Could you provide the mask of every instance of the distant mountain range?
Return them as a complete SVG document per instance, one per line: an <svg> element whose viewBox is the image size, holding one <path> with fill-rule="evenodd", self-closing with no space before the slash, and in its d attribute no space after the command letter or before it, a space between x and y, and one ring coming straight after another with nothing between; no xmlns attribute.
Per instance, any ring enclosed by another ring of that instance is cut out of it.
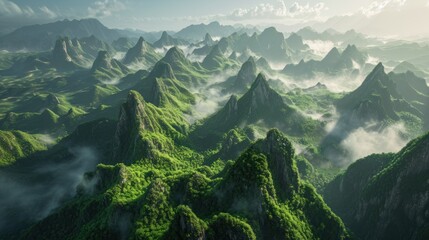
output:
<svg viewBox="0 0 429 240"><path fill-rule="evenodd" d="M252 34L259 31L255 28L235 27L227 25L220 25L217 21L209 24L192 25L181 30L175 34L172 32L149 32L130 30L111 29L102 24L99 20L95 19L67 20L68 19L51 23L32 25L19 28L12 32L0 37L0 49L11 51L17 51L21 50L30 51L45 51L49 50L53 47L55 42L58 37L83 38L93 36L109 44L117 40L122 37L127 37L136 39L142 36L151 43L155 43L156 47L170 46L177 42L186 43L184 40L196 42L202 40L207 33L219 37L225 37L235 32ZM174 34L174 37L179 39L173 41L169 34Z"/></svg>
<svg viewBox="0 0 429 240"><path fill-rule="evenodd" d="M153 46L157 48L161 48L175 46L182 45L186 45L190 44L186 41L181 39L175 38L171 36L165 31L164 31L161 36L161 38L157 41L153 43Z"/></svg>
<svg viewBox="0 0 429 240"><path fill-rule="evenodd" d="M347 31L343 33L332 29L328 29L322 32L319 32L314 29L310 27L304 27L295 33L300 36L306 40L315 40L328 41L336 43L343 45L351 44L359 46L366 46L376 44L381 44L380 40L375 38L369 37L352 29Z"/></svg>
<svg viewBox="0 0 429 240"><path fill-rule="evenodd" d="M426 105L429 101L429 88L424 79L417 77L411 72L396 74L392 72L387 74L383 65L379 63L356 90L346 95L336 102L336 107L340 117L333 129L321 144L322 152L333 159L340 159L348 157L348 153L343 150L338 150L337 145L345 139L355 129L368 127L368 123L377 123L371 127L381 129L391 124L401 122L407 125L409 130L408 134L412 136L428 129L429 125L429 112ZM412 134L411 129L415 130Z"/></svg>
<svg viewBox="0 0 429 240"><path fill-rule="evenodd" d="M110 43L122 36L118 31L110 29L105 26L99 21L95 19L84 19L80 20L65 20L52 23L37 25L26 26L18 29L4 36L0 37L0 49L15 51L19 50L36 51L45 51L51 49L58 37L81 38L88 37L92 35L103 41Z"/></svg>
<svg viewBox="0 0 429 240"><path fill-rule="evenodd" d="M212 144L219 140L220 136L226 133L231 129L246 125L257 124L262 122L265 127L270 128L275 127L292 136L305 135L307 131L311 132L316 139L321 129L317 122L307 118L295 109L286 104L280 95L270 87L264 74L259 74L253 82L248 90L240 99L236 95L232 95L224 107L217 112L206 119L201 126L197 128L193 134L196 141L203 147L207 147L207 144ZM238 81L249 81L236 78L235 82L240 85L247 84Z"/></svg>
<svg viewBox="0 0 429 240"><path fill-rule="evenodd" d="M188 26L176 33L175 36L184 39L191 41L199 41L203 40L206 33L210 34L211 36L218 37L225 37L230 35L235 32L242 33L246 33L250 35L254 33L258 33L260 31L254 27L253 28L243 27L236 27L229 25L222 25L218 22L212 22L207 24L192 25Z"/></svg>
<svg viewBox="0 0 429 240"><path fill-rule="evenodd" d="M429 98L427 45L402 41L376 44L365 36L352 31L343 34L332 30L319 33L309 28L289 34L270 26L259 33L256 29L237 26L223 26L216 22L190 26L177 33L168 31L147 33L141 31L109 29L93 18L25 27L0 39L0 46L10 50L0 53L0 239L105 239L254 240L258 239L407 240L429 239L429 132ZM376 152L398 152L385 154L369 155ZM415 139L400 151L409 139ZM36 52L22 52L23 48Z"/></svg>
<svg viewBox="0 0 429 240"><path fill-rule="evenodd" d="M310 78L314 77L318 74L337 75L344 73L344 71L348 71L351 73L359 74L361 69L363 69L366 64L368 57L368 55L359 51L355 45L348 45L344 51L341 54L338 49L334 47L321 61L310 60L306 63L303 59L297 64L290 64L286 65L282 72L287 75L299 78Z"/></svg>

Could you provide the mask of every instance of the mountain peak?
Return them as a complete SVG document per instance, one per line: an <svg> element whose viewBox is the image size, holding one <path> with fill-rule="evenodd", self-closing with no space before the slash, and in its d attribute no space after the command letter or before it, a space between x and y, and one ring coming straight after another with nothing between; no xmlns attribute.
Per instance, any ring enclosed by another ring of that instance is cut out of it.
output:
<svg viewBox="0 0 429 240"><path fill-rule="evenodd" d="M396 83L385 73L384 67L380 62L365 79L361 85L354 91L345 96L337 102L337 108L341 111L352 111L353 118L349 121L355 125L359 124L364 121L382 121L385 119L399 120L396 110L396 99L400 99L404 98L397 92ZM401 107L401 111L406 111L407 107Z"/></svg>
<svg viewBox="0 0 429 240"><path fill-rule="evenodd" d="M339 51L336 47L333 47L323 59L322 62L329 64L331 64L335 63L340 59L341 55Z"/></svg>
<svg viewBox="0 0 429 240"><path fill-rule="evenodd" d="M233 51L228 58L232 60L237 60L238 58L238 56L237 52Z"/></svg>
<svg viewBox="0 0 429 240"><path fill-rule="evenodd" d="M264 31L257 37L264 42L279 43L280 41L284 41L284 35L280 32L274 27L271 27L264 29ZM256 32L254 34L256 37Z"/></svg>
<svg viewBox="0 0 429 240"><path fill-rule="evenodd" d="M257 71L257 67L255 61L253 57L249 57L249 59L244 63L243 64L238 74L234 84L234 88L238 90L243 90L248 88L252 83L252 82L256 77Z"/></svg>
<svg viewBox="0 0 429 240"><path fill-rule="evenodd" d="M267 70L271 70L271 67L269 63L264 57L260 57L256 62L257 66L263 69Z"/></svg>
<svg viewBox="0 0 429 240"><path fill-rule="evenodd" d="M204 42L213 42L213 39L209 33L206 33L204 40Z"/></svg>
<svg viewBox="0 0 429 240"><path fill-rule="evenodd" d="M249 148L236 162L235 167L240 168L245 167L240 164L245 156L261 154L266 157L267 167L270 173L272 180L273 186L278 197L283 201L290 199L293 195L293 193L297 191L299 187L299 176L294 161L295 153L291 142L277 129L271 129L267 134L265 139L259 140L251 146ZM252 171L252 174L260 174L263 172ZM249 162L248 166L254 166L257 164L252 164ZM247 157L247 161L252 160Z"/></svg>
<svg viewBox="0 0 429 240"><path fill-rule="evenodd" d="M110 29L105 26L95 19L81 19L83 20L63 21L58 21L42 24L37 24L24 26L15 30L14 31L2 36L2 48L9 50L14 50L27 49L30 51L49 51L52 47L59 36L66 36L70 38L82 38L89 37L92 33L98 38L105 42L110 42L120 37L122 35L118 30Z"/></svg>
<svg viewBox="0 0 429 240"><path fill-rule="evenodd" d="M285 199L289 196L291 191L297 190L299 183L298 177L298 173L294 165L294 160L293 160L295 153L292 144L280 131L276 129L271 129L267 134L265 139L256 143L253 147L254 148L258 149L268 157L268 161L271 172L273 176L274 186L278 187L277 188L277 192L281 198Z"/></svg>
<svg viewBox="0 0 429 240"><path fill-rule="evenodd" d="M235 95L231 95L231 96L224 108L226 113L226 120L232 119L232 118L236 116L238 109L238 97Z"/></svg>
<svg viewBox="0 0 429 240"><path fill-rule="evenodd" d="M297 34L298 33L293 32L293 34L292 32L288 38L289 39L298 39L302 40L302 37Z"/></svg>
<svg viewBox="0 0 429 240"><path fill-rule="evenodd" d="M59 38L57 39L52 53L53 55L53 61L57 64L63 63L66 62L72 62L72 60L69 54L68 55L67 42L70 40L66 37L64 38Z"/></svg>
<svg viewBox="0 0 429 240"><path fill-rule="evenodd" d="M145 39L142 37L141 36L138 40L138 41L135 46L135 48L136 48L141 51L143 50L145 43Z"/></svg>
<svg viewBox="0 0 429 240"><path fill-rule="evenodd" d="M132 47L136 50L134 51L144 52L146 49L146 44L147 44L144 38L142 37L141 36L138 40L138 41L134 47Z"/></svg>
<svg viewBox="0 0 429 240"><path fill-rule="evenodd" d="M255 81L253 83L251 87L251 91L252 89L253 91L260 88L265 90L269 88L269 86L265 76L263 73L259 73Z"/></svg>
<svg viewBox="0 0 429 240"><path fill-rule="evenodd" d="M140 37L138 41L133 47L128 50L123 60L123 63L126 64L142 63L147 67L150 65L152 65L157 62L160 58L151 45L147 43L143 37Z"/></svg>
<svg viewBox="0 0 429 240"><path fill-rule="evenodd" d="M275 106L283 106L284 103L280 96L275 91L271 89L268 83L264 74L260 73L255 80L251 86L249 90L240 100L240 102L244 103L245 107L250 115L259 114L266 111L268 107L269 108L273 108Z"/></svg>
<svg viewBox="0 0 429 240"><path fill-rule="evenodd" d="M96 78L101 79L109 79L113 77L127 75L125 74L129 73L129 69L116 59L113 59L107 51L99 51L96 60L94 61L91 69L90 72L93 73L99 72L104 74L98 74L94 75Z"/></svg>
<svg viewBox="0 0 429 240"><path fill-rule="evenodd" d="M137 45L141 45L145 40L141 35L138 40Z"/></svg>
<svg viewBox="0 0 429 240"><path fill-rule="evenodd" d="M379 82L381 81L383 85L388 83L386 82L391 82L388 76L385 72L385 70L383 65L380 61L374 68L371 72L365 79L362 84L361 87L356 90L356 91L360 89L365 89L370 92L376 90L375 88L379 85L374 85L374 83Z"/></svg>
<svg viewBox="0 0 429 240"><path fill-rule="evenodd" d="M385 71L384 64L383 66L382 62L381 62L377 64L373 71L373 72L376 71L383 71L384 72Z"/></svg>
<svg viewBox="0 0 429 240"><path fill-rule="evenodd" d="M261 35L266 34L275 33L279 33L275 27L269 27L265 29L264 30Z"/></svg>
<svg viewBox="0 0 429 240"><path fill-rule="evenodd" d="M328 52L327 56L330 55L340 55L340 53L338 49L336 48L338 47L334 47Z"/></svg>
<svg viewBox="0 0 429 240"><path fill-rule="evenodd" d="M92 69L91 67L91 72L95 72L97 70L101 68L107 69L111 69L112 67L111 60L112 60L110 56L107 51L99 51L99 52L96 59L93 64Z"/></svg>
<svg viewBox="0 0 429 240"><path fill-rule="evenodd" d="M182 61L186 61L187 60L183 51L179 48L175 46L171 48L167 51L167 52L164 58L162 59L166 62L170 64L177 63Z"/></svg>
<svg viewBox="0 0 429 240"><path fill-rule="evenodd" d="M160 61L155 65L153 69L149 75L149 78L167 78L174 79L176 78L170 64L162 61Z"/></svg>
<svg viewBox="0 0 429 240"><path fill-rule="evenodd" d="M143 98L138 92L134 91L130 91L128 94L126 103L125 103L124 107L125 107L133 113L133 116L137 116L142 114L138 114L143 112L143 110L145 102Z"/></svg>
<svg viewBox="0 0 429 240"><path fill-rule="evenodd" d="M286 40L287 43L290 48L296 51L304 50L307 46L305 45L301 36L295 33L292 33Z"/></svg>
<svg viewBox="0 0 429 240"><path fill-rule="evenodd" d="M255 60L253 56L250 56L246 62L253 63L255 63Z"/></svg>
<svg viewBox="0 0 429 240"><path fill-rule="evenodd" d="M162 48L170 46L185 45L189 43L185 41L180 39L175 38L170 35L165 31L164 31L161 36L161 38L157 41L153 43L153 46L156 48Z"/></svg>
<svg viewBox="0 0 429 240"><path fill-rule="evenodd" d="M223 53L218 44L214 46L213 47L210 53L208 54L211 55L212 57L216 57L220 56L222 57L224 56Z"/></svg>
<svg viewBox="0 0 429 240"><path fill-rule="evenodd" d="M221 26L219 22L218 21L214 21L210 23L209 22L208 26L217 27Z"/></svg>
<svg viewBox="0 0 429 240"><path fill-rule="evenodd" d="M118 161L128 163L132 161L135 156L135 151L134 141L138 137L140 130L145 130L150 126L146 126L145 121L146 115L145 110L146 104L142 96L138 92L134 91L129 91L126 102L121 106L118 123L116 129L115 137L114 154L114 159ZM130 150L133 148L134 150Z"/></svg>
<svg viewBox="0 0 429 240"><path fill-rule="evenodd" d="M45 100L46 104L51 107L56 106L59 104L60 104L60 100L55 95L51 93L49 93Z"/></svg>
<svg viewBox="0 0 429 240"><path fill-rule="evenodd" d="M356 46L352 44L348 44L345 50L345 52L353 52L358 51L357 47Z"/></svg>
<svg viewBox="0 0 429 240"><path fill-rule="evenodd" d="M118 125L118 130L120 130L120 125L130 130L134 128L145 129L143 118L145 112L144 108L146 103L142 96L136 91L129 91L126 102L122 105Z"/></svg>
<svg viewBox="0 0 429 240"><path fill-rule="evenodd" d="M209 54L205 57L201 65L208 69L213 69L218 67L223 63L221 63L224 59L225 61L225 57L219 45L220 44L215 44Z"/></svg>
<svg viewBox="0 0 429 240"><path fill-rule="evenodd" d="M153 70L149 73L148 77L142 79L135 87L148 103L152 103L154 105L158 107L164 107L167 105L173 106L174 108L186 111L190 105L194 103L195 99L193 94L188 91L176 78L172 68L170 64L162 61L160 61L154 66Z"/></svg>
<svg viewBox="0 0 429 240"><path fill-rule="evenodd" d="M341 57L345 60L351 60L355 61L360 64L362 64L365 62L366 58L358 49L355 45L348 45L341 55Z"/></svg>
<svg viewBox="0 0 429 240"><path fill-rule="evenodd" d="M385 72L384 66L381 62L377 64L368 76L367 76L362 85L366 84L364 83L372 82L375 80L379 80L380 77L382 77L383 79L388 76L387 75Z"/></svg>
<svg viewBox="0 0 429 240"><path fill-rule="evenodd" d="M162 34L161 39L163 40L167 40L170 36L166 31L163 31Z"/></svg>

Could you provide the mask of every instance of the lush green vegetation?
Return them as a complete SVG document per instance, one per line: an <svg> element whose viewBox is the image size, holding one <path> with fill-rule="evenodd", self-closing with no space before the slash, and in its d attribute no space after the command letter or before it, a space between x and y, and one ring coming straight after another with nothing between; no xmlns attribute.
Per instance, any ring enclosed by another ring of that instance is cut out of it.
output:
<svg viewBox="0 0 429 240"><path fill-rule="evenodd" d="M0 131L0 167L2 167L13 164L18 159L27 157L35 152L40 151L46 150L48 143L44 143L41 136L37 136L28 134L20 131Z"/></svg>
<svg viewBox="0 0 429 240"><path fill-rule="evenodd" d="M347 166L352 160L346 147L341 143L357 128L381 133L395 124L403 124L405 130L399 136L411 140L429 128L429 88L424 80L410 72L386 73L382 64L377 65L357 89L349 93L333 93L322 82L304 90L299 82L319 75L355 77L367 70L367 55L351 44L341 52L334 47L322 61L309 60L278 70L271 69L272 62L297 60L314 56L309 47L298 34L292 34L287 38L273 27L252 35L235 33L216 42L208 35L205 40L189 47L177 46L188 43L164 32L160 40L152 44L141 37L137 42L127 38L120 38L111 45L94 37L79 38L58 37L51 52L33 53L0 53L0 171L7 177L22 174L22 183L34 187L19 195L21 199L42 189L53 199L46 211L36 217L17 222L15 228L3 234L0 220L0 238L13 239L328 239L373 238L423 238L427 236L427 218L428 134L413 141L398 153L374 154ZM48 181L56 181L58 175L65 176L72 192L53 194ZM199 62L192 61L190 50L206 55ZM6 212L12 223L22 214ZM116 51L127 51L123 59L114 58ZM203 112L205 117L199 119L198 111ZM356 64L361 65L360 72L354 68Z"/></svg>
<svg viewBox="0 0 429 240"><path fill-rule="evenodd" d="M100 178L96 196L82 196L69 203L66 207L37 224L25 234L26 238L35 234L49 238L54 238L64 233L71 238L80 237L87 238L96 237L125 235L137 239L156 239L178 236L182 239L205 236L211 239L218 239L223 237L250 239L260 238L303 239L345 239L349 236L340 219L334 215L311 186L299 180L293 149L290 142L278 131L270 131L266 139L259 141L239 157L233 165L220 171L214 164L205 168L179 167L174 170L164 171L171 166L144 165L140 162L127 166L119 163L115 166L99 165L97 172L92 177ZM73 213L80 223L80 228L61 220L77 207L81 211ZM49 225L55 222L55 228ZM87 215L88 210L93 214Z"/></svg>
<svg viewBox="0 0 429 240"><path fill-rule="evenodd" d="M324 193L325 199L335 212L339 214L358 237L365 238L373 236L385 239L396 238L400 239L412 236L418 239L423 239L427 237L427 225L424 221L420 221L423 212L427 211L427 204L417 204L421 201L425 202L427 187L426 180L428 172L427 164L428 158L429 135L427 134L412 141L397 154L390 154L372 155L358 161L349 167L345 173L339 176L327 186ZM403 226L398 230L396 226ZM402 204L397 205L398 201Z"/></svg>

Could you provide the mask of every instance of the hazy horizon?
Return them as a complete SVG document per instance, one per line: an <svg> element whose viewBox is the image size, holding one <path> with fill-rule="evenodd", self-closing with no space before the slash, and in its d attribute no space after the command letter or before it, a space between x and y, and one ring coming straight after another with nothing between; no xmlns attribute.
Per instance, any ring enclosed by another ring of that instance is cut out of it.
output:
<svg viewBox="0 0 429 240"><path fill-rule="evenodd" d="M310 26L319 31L331 28L342 32L352 29L369 35L381 37L414 38L420 38L429 37L429 30L424 30L424 23L429 21L429 2L425 0L375 0L353 1L323 0L294 1L282 0L260 0L227 2L223 0L215 2L202 2L193 0L179 1L162 1L158 2L129 0L103 0L97 1L79 0L74 2L47 0L37 0L29 2L22 0L0 0L0 16L2 32L9 32L26 25L51 22L66 19L96 18L110 28L127 29L133 29L145 31L159 31L166 30L177 31L189 25L217 21L224 25L250 25L261 28L273 25L282 31L295 31L306 26Z"/></svg>

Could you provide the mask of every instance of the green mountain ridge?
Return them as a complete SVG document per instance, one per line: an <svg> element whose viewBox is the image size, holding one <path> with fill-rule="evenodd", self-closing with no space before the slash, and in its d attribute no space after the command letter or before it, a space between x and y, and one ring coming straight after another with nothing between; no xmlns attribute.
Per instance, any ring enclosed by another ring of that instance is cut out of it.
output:
<svg viewBox="0 0 429 240"><path fill-rule="evenodd" d="M169 64L178 80L182 82L185 86L190 87L197 86L205 82L207 77L207 70L202 67L199 63L193 63L185 56L183 51L177 47L173 47L168 50L165 56L159 62L164 62Z"/></svg>
<svg viewBox="0 0 429 240"><path fill-rule="evenodd" d="M55 43L58 36L65 36L69 38L80 38L89 37L92 35L105 42L110 42L120 37L121 35L118 31L110 29L105 26L99 21L96 19L66 20L58 21L52 23L31 25L20 28L0 38L0 48L3 49L15 51L26 49L30 51L45 51L50 50Z"/></svg>
<svg viewBox="0 0 429 240"><path fill-rule="evenodd" d="M423 79L419 79L412 74L404 75L386 74L382 63L379 63L367 77L359 88L340 99L336 103L337 110L340 114L339 119L332 131L325 138L321 145L322 150L326 156L339 159L345 157L348 153L338 148L338 144L348 136L352 131L361 127L367 127L367 124L373 122L377 124L372 128L381 130L393 123L403 122L407 130L408 137L412 138L417 136L427 125L427 113L423 113L419 106L424 105L427 101L427 97L419 92L415 91L413 87L419 86L423 92L427 91L428 87ZM423 103L418 103L415 99L420 97Z"/></svg>
<svg viewBox="0 0 429 240"><path fill-rule="evenodd" d="M353 74L359 73L362 70L359 68L364 68L366 64L367 56L366 54L362 53L357 49L355 45L348 45L344 51L341 54L335 46L321 61L310 60L306 62L302 60L297 64L290 64L286 65L282 72L287 75L299 78L312 78L319 74L338 75L345 71L349 71Z"/></svg>
<svg viewBox="0 0 429 240"><path fill-rule="evenodd" d="M168 176L150 177L151 170L146 170L147 174L140 175L145 179L135 186L133 182L137 180L136 170L143 170L137 165L125 166L121 165L111 166L99 165L96 174L100 179L96 186L97 195L77 198L66 206L23 233L22 239L27 239L34 235L55 238L60 235L69 237L94 238L109 236L116 238L165 238L182 236L199 238L218 239L223 237L253 239L270 239L274 238L287 239L311 239L315 238L326 239L349 239L349 235L340 219L332 213L312 187L300 180L294 163L294 151L289 141L276 130L268 132L266 139L257 142L237 159L231 167L218 178L212 178L201 172L180 171ZM64 216L72 213L78 206L81 210L72 214L89 230L78 231L77 225L67 223L61 220ZM136 187L140 189L132 196L126 196L125 193ZM49 227L55 222L55 230ZM101 215L107 221L100 221ZM240 203L241 207L237 207L236 203ZM138 199L137 203L131 199ZM97 227L97 231L91 230Z"/></svg>
<svg viewBox="0 0 429 240"><path fill-rule="evenodd" d="M237 64L236 63L227 58L222 51L219 46L220 45L214 45L210 52L209 53L204 59L201 65L205 68L211 70L225 70L233 67Z"/></svg>
<svg viewBox="0 0 429 240"><path fill-rule="evenodd" d="M335 212L339 214L345 222L360 239L424 239L428 237L426 212L428 207L425 200L428 189L424 183L428 172L428 138L427 134L412 141L398 153L394 154L374 155L358 161L349 167L345 173L339 176L327 186L324 194L327 202Z"/></svg>
<svg viewBox="0 0 429 240"><path fill-rule="evenodd" d="M254 53L271 61L282 62L286 62L290 60L290 55L286 41L283 34L277 31L274 27L265 29L261 34L254 33L250 38L247 34L244 34L235 33L227 37L221 39L218 44L219 44L220 49L224 52L228 50L237 52L244 53L248 50L252 51ZM245 56L245 61L250 56Z"/></svg>
<svg viewBox="0 0 429 240"><path fill-rule="evenodd" d="M47 146L43 143L41 139L36 136L32 135L19 131L0 131L0 154L1 158L0 165L2 167L13 164L17 159L24 158L36 152L46 150Z"/></svg>
<svg viewBox="0 0 429 240"><path fill-rule="evenodd" d="M236 27L228 25L222 25L218 22L215 21L208 24L204 24L192 25L184 28L175 34L176 37L193 41L198 41L202 40L205 34L209 34L213 36L221 37L225 37L230 35L236 32L245 32L251 34L254 32L258 32L257 28L252 28Z"/></svg>
<svg viewBox="0 0 429 240"><path fill-rule="evenodd" d="M152 65L157 62L161 58L159 55L151 45L145 41L143 37L140 37L138 41L135 45L135 46L129 49L126 54L123 60L122 60L124 64L128 65L133 64L143 64L143 65L148 67Z"/></svg>
<svg viewBox="0 0 429 240"><path fill-rule="evenodd" d="M195 103L195 98L179 80L177 80L171 67L169 64L161 61L156 64L151 72L148 77L144 79L134 87L142 94L145 100L159 107L166 107L169 105L175 108L179 109L186 112L188 108Z"/></svg>
<svg viewBox="0 0 429 240"><path fill-rule="evenodd" d="M137 92L131 91L128 96L127 101L121 107L118 124L115 137L116 140L114 149L115 149L114 159L119 162L127 163L129 164L139 160L157 161L148 163L154 165L159 164L161 165L178 164L167 154L172 152L176 148L173 140L179 140L183 138L187 132L188 124L178 111L168 108L159 108L145 101L141 95Z"/></svg>
<svg viewBox="0 0 429 240"><path fill-rule="evenodd" d="M108 52L106 51L100 51L92 66L90 71L92 75L101 80L109 80L127 75L130 71L128 68L119 61L115 59L112 59Z"/></svg>
<svg viewBox="0 0 429 240"><path fill-rule="evenodd" d="M383 39L383 42L352 30L342 33L329 28L322 33L307 27L295 33L290 31L302 24L287 26L282 24L261 31L249 25L224 26L219 23L192 25L176 33L172 31L146 32L140 30L107 29L96 20L67 21L25 27L0 37L0 239L425 239L429 237L429 86L425 78L429 62L426 58L427 40L410 40ZM239 10L229 15L221 15L234 22L245 17L285 16L268 4L251 10ZM121 2L93 3L119 7L99 14L112 14L109 18L129 10L120 8ZM286 9L290 15L301 14L297 4ZM185 19L173 17L176 25ZM252 16L261 9L264 16ZM147 23L166 19L145 19ZM371 154L386 151L398 153ZM34 8L35 14L45 10ZM32 44L26 51L17 51Z"/></svg>
<svg viewBox="0 0 429 240"><path fill-rule="evenodd" d="M237 75L227 79L225 82L219 84L223 88L223 92L230 93L241 93L245 92L256 78L258 69L255 61L253 57L251 57L244 63L243 63Z"/></svg>
<svg viewBox="0 0 429 240"><path fill-rule="evenodd" d="M281 96L269 86L265 77L263 74L259 74L248 91L239 99L233 94L224 107L216 113L204 120L201 126L197 127L194 133L193 133L198 142L209 144L218 141L221 135L234 128L248 126L254 124L258 126L271 127L276 127L288 134L295 136L299 135L303 136L308 131L320 135L316 132L321 131L320 125L314 121L307 119L294 109L285 104Z"/></svg>
<svg viewBox="0 0 429 240"><path fill-rule="evenodd" d="M181 39L175 38L171 36L165 31L164 31L161 36L161 38L157 41L153 43L153 46L156 48L161 48L175 46L186 45L189 43L186 41Z"/></svg>

